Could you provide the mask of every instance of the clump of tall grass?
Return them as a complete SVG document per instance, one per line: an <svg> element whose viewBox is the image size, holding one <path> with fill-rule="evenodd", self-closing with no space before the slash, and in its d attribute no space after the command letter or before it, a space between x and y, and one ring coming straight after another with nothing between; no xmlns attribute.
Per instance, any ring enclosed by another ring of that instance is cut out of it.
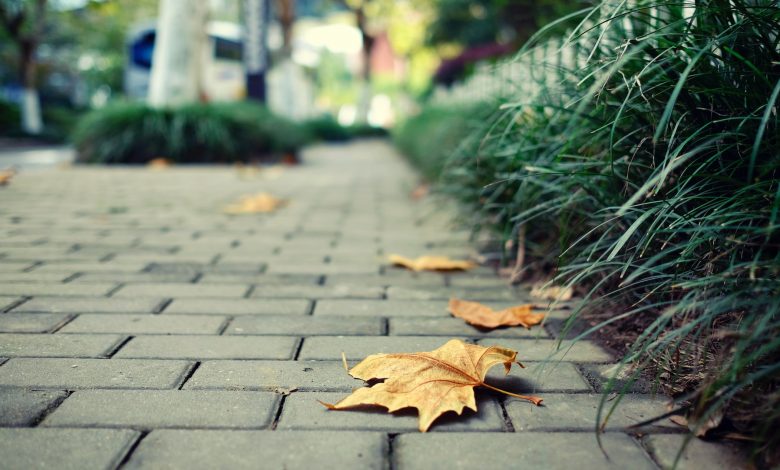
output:
<svg viewBox="0 0 780 470"><path fill-rule="evenodd" d="M674 394L696 428L722 418L740 433L761 438L760 452L780 449L780 314L780 119L777 113L780 78L780 6L768 0L669 2L656 0L606 1L563 20L580 22L562 41L539 34L517 57L531 72L478 135L480 146L465 145L450 159L444 180L449 192L459 198L480 227L488 227L523 246L530 266L557 269L558 279L586 288L590 307L604 299L623 308L607 323L641 319L644 330L628 348L624 363L655 372L666 390ZM542 62L534 51L543 44L548 54Z"/></svg>

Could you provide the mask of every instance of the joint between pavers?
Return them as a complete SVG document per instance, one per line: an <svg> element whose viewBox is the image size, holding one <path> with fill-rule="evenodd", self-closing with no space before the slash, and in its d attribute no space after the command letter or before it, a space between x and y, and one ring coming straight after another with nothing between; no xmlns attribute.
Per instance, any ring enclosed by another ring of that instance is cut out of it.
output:
<svg viewBox="0 0 780 470"><path fill-rule="evenodd" d="M248 288L246 292L244 294L242 298L243 298L247 299L251 297L252 293L253 293L257 286L255 284L251 284Z"/></svg>
<svg viewBox="0 0 780 470"><path fill-rule="evenodd" d="M296 347L293 354L292 360L296 361L298 360L302 350L305 338L301 338L296 341L298 341Z"/></svg>
<svg viewBox="0 0 780 470"><path fill-rule="evenodd" d="M219 261L222 257L222 255L221 253L217 253L207 264L210 266L215 266Z"/></svg>
<svg viewBox="0 0 780 470"><path fill-rule="evenodd" d="M124 452L119 454L121 457L118 462L113 468L120 469L124 467L131 459L133 454L138 447L144 439L148 436L151 431L149 430L139 430L139 436L129 444Z"/></svg>
<svg viewBox="0 0 780 470"><path fill-rule="evenodd" d="M164 299L155 307L151 313L155 314L159 314L163 312L173 301L175 299L171 298L168 298Z"/></svg>
<svg viewBox="0 0 780 470"><path fill-rule="evenodd" d="M182 390L184 386L190 379L194 374L203 362L198 361L193 364L194 365L188 368L183 379L180 384L177 388L178 390Z"/></svg>
<svg viewBox="0 0 780 470"><path fill-rule="evenodd" d="M69 283L78 278L82 276L85 273L80 272L76 272L68 276L61 281L63 283Z"/></svg>
<svg viewBox="0 0 780 470"><path fill-rule="evenodd" d="M110 261L116 257L116 253L109 253L99 259L98 258L98 262L103 263Z"/></svg>
<svg viewBox="0 0 780 470"><path fill-rule="evenodd" d="M313 300L309 300L308 303L307 309L305 313L305 315L309 316L313 315L317 304L317 300Z"/></svg>
<svg viewBox="0 0 780 470"><path fill-rule="evenodd" d="M381 318L381 335L384 336L389 336L390 326L390 321L388 317L385 317Z"/></svg>
<svg viewBox="0 0 780 470"><path fill-rule="evenodd" d="M389 470L396 470L395 453L395 441L400 434L401 433L388 433L387 436L385 452L386 460L386 468Z"/></svg>
<svg viewBox="0 0 780 470"><path fill-rule="evenodd" d="M220 336L224 335L225 332L229 326L233 321L236 318L233 316L227 316L223 322L218 329L216 334Z"/></svg>
<svg viewBox="0 0 780 470"><path fill-rule="evenodd" d="M204 274L201 272L199 272L195 274L188 282L194 284L198 283L202 278Z"/></svg>
<svg viewBox="0 0 780 470"><path fill-rule="evenodd" d="M133 336L127 336L116 343L106 354L106 358L111 358L116 354L129 342L135 337Z"/></svg>
<svg viewBox="0 0 780 470"><path fill-rule="evenodd" d="M288 395L282 394L274 416L274 418L269 429L273 431L277 429L278 424ZM295 392L290 392L293 393Z"/></svg>
<svg viewBox="0 0 780 470"><path fill-rule="evenodd" d="M37 267L41 266L45 263L41 261L35 261L30 266L20 271L24 273L29 272L30 272L37 268Z"/></svg>
<svg viewBox="0 0 780 470"><path fill-rule="evenodd" d="M73 321L75 320L75 318L79 315L67 315L65 319L63 321L46 332L47 333L51 334L56 333Z"/></svg>
<svg viewBox="0 0 780 470"><path fill-rule="evenodd" d="M505 406L505 399L498 400L499 409L500 408L504 425L504 432L514 432L516 431L511 419Z"/></svg>
<svg viewBox="0 0 780 470"><path fill-rule="evenodd" d="M64 396L59 397L52 402L33 419L31 423L31 427L38 427L40 423L42 423L48 415L49 415L56 409L69 397L75 392L71 390L65 390Z"/></svg>
<svg viewBox="0 0 780 470"><path fill-rule="evenodd" d="M105 295L105 297L111 297L118 291L123 288L126 284L124 283L118 283L115 287L109 290Z"/></svg>
<svg viewBox="0 0 780 470"><path fill-rule="evenodd" d="M10 311L16 308L32 299L33 298L29 296L25 296L21 298L2 309L0 309L0 313L5 313Z"/></svg>

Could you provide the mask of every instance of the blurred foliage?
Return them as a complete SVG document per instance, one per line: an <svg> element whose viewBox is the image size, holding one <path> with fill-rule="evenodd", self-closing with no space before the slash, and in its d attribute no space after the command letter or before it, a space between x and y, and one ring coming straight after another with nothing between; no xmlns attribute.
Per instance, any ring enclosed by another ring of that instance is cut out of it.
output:
<svg viewBox="0 0 780 470"><path fill-rule="evenodd" d="M317 140L329 142L341 142L349 140L353 137L348 129L342 126L330 115L324 115L306 120L303 125L311 137Z"/></svg>
<svg viewBox="0 0 780 470"><path fill-rule="evenodd" d="M116 103L103 109L89 113L78 124L72 137L78 153L78 160L87 163L143 164L155 158L162 157L178 163L226 163L259 159L269 159L280 154L297 152L310 139L302 126L272 113L262 106L249 103L194 104L172 109L156 109L140 103Z"/></svg>

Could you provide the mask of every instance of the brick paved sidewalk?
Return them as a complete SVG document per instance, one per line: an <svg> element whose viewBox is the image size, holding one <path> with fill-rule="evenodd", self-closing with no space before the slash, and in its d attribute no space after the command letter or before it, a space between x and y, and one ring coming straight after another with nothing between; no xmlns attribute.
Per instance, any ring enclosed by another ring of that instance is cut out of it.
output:
<svg viewBox="0 0 780 470"><path fill-rule="evenodd" d="M599 450L593 431L601 374L614 359L592 342L578 342L559 362L542 364L553 348L552 334L566 312L551 312L547 330L506 329L484 334L447 315L446 302L452 294L496 305L527 298L484 270L459 275L411 274L385 265L387 253L468 255L467 235L450 228L448 209L408 199L416 177L386 143L366 142L311 149L302 167L241 176L233 168L77 168L21 173L0 195L0 468L162 468L493 468L656 468L670 465L684 437L671 422L629 433L624 427L665 411L665 401L647 394L625 397L602 438L609 459ZM370 353L431 350L456 337L483 344L499 343L520 350L519 357L529 368L505 378L493 370L493 383L519 393L532 392L545 398L544 408L479 389L479 412L441 418L426 435L416 432L416 413L326 411L316 400L335 401L363 383L348 377L341 363L342 350L353 364ZM291 205L272 215L227 216L221 208L241 195L260 191L291 199ZM727 448L695 441L679 468L734 468L739 462Z"/></svg>

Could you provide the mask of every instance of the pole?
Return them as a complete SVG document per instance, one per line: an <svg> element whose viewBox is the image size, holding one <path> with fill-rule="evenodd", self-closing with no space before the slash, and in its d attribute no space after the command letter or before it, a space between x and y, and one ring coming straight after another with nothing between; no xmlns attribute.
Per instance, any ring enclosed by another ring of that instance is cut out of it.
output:
<svg viewBox="0 0 780 470"><path fill-rule="evenodd" d="M246 80L247 98L264 103L266 99L266 72L268 68L268 60L267 37L270 9L269 0L244 0L244 25L243 52Z"/></svg>

